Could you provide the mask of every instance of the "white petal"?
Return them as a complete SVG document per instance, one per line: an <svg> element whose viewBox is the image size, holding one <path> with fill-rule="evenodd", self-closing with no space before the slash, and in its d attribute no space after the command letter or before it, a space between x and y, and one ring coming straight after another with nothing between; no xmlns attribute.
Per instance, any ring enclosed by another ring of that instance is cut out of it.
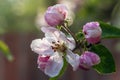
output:
<svg viewBox="0 0 120 80"><path fill-rule="evenodd" d="M41 30L45 33L50 33L56 31L57 31L57 29L53 27L41 27Z"/></svg>
<svg viewBox="0 0 120 80"><path fill-rule="evenodd" d="M74 72L78 67L80 62L79 60L80 56L78 54L74 54L72 51L68 50L65 52L67 52L66 59L68 62L69 63L70 63L73 68Z"/></svg>
<svg viewBox="0 0 120 80"><path fill-rule="evenodd" d="M41 39L36 39L32 41L31 46L32 51L33 51L38 54L43 55L44 55L48 56L53 54L54 52L51 47L51 45L44 37L41 41Z"/></svg>
<svg viewBox="0 0 120 80"><path fill-rule="evenodd" d="M50 59L50 63L46 66L45 70L45 74L46 74L51 77L54 77L58 75L63 66L63 61L62 56L58 55L60 54L56 52L55 55L51 56Z"/></svg>
<svg viewBox="0 0 120 80"><path fill-rule="evenodd" d="M66 46L71 50L73 50L75 47L76 46L75 41L72 37L67 37L67 39Z"/></svg>
<svg viewBox="0 0 120 80"><path fill-rule="evenodd" d="M53 42L57 42L58 40L61 44L62 43L67 40L66 35L60 31L53 27L42 27L41 30L45 33L45 37L48 41L52 43Z"/></svg>
<svg viewBox="0 0 120 80"><path fill-rule="evenodd" d="M50 43L55 42L58 40L54 35L53 33L45 33L45 37Z"/></svg>
<svg viewBox="0 0 120 80"><path fill-rule="evenodd" d="M56 28L52 27L42 27L41 30L45 33L45 37L50 43L58 41L58 37L57 39L55 32L59 32Z"/></svg>

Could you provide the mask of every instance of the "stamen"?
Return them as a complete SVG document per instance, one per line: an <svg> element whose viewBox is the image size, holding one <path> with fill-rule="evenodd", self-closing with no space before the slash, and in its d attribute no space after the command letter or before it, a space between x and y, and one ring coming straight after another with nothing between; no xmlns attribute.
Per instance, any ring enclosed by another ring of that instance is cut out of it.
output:
<svg viewBox="0 0 120 80"><path fill-rule="evenodd" d="M54 49L53 45L52 47L51 45L52 49Z"/></svg>
<svg viewBox="0 0 120 80"><path fill-rule="evenodd" d="M60 41L56 41L59 43L52 42L53 45L51 47L55 53L57 51L63 52L67 49L66 48L64 44L59 44Z"/></svg>
<svg viewBox="0 0 120 80"><path fill-rule="evenodd" d="M56 52L56 50L53 51Z"/></svg>
<svg viewBox="0 0 120 80"><path fill-rule="evenodd" d="M52 40L52 44L55 44L54 40L53 42Z"/></svg>

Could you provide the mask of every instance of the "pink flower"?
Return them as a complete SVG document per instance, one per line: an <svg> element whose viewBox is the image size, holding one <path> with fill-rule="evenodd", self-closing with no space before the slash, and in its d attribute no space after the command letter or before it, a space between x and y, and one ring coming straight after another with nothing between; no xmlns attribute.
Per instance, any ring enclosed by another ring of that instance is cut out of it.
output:
<svg viewBox="0 0 120 80"><path fill-rule="evenodd" d="M79 67L82 68L86 70L90 68L91 66L96 65L100 63L100 57L96 54L94 52L86 51L80 56L80 63Z"/></svg>
<svg viewBox="0 0 120 80"><path fill-rule="evenodd" d="M56 5L48 7L48 8L45 14L45 19L48 24L48 25L52 26L56 26L62 24L65 19L67 15L67 9L65 5L61 4L56 4Z"/></svg>
<svg viewBox="0 0 120 80"><path fill-rule="evenodd" d="M102 31L100 27L98 22L90 22L86 24L83 26L83 31L85 35L86 40L90 43L93 44L98 43L100 41L101 37Z"/></svg>
<svg viewBox="0 0 120 80"><path fill-rule="evenodd" d="M75 42L73 38L71 37L67 38L65 34L53 27L42 27L41 30L45 33L45 37L42 39L36 39L32 41L31 46L32 51L33 51L38 54L39 54L40 57L38 59L38 67L46 74L51 77L54 77L58 75L63 66L63 56L65 56L65 60L66 59L68 63L70 63L73 68L73 70L76 70L79 66L79 57L80 59L79 55L75 54L70 50L73 50L75 47ZM49 59L48 57L49 55Z"/></svg>

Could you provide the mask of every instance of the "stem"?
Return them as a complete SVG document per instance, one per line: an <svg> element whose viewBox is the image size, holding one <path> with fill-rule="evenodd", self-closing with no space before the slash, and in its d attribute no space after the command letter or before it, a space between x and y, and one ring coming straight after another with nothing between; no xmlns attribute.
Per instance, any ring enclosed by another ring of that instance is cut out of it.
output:
<svg viewBox="0 0 120 80"><path fill-rule="evenodd" d="M63 24L62 26L66 32L68 32L74 39L77 46L77 40L74 34L75 33L73 33Z"/></svg>

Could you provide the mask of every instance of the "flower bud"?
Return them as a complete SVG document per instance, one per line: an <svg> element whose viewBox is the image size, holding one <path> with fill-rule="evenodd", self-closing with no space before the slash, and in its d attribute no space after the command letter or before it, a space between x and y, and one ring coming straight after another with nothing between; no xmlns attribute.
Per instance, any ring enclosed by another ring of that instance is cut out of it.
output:
<svg viewBox="0 0 120 80"><path fill-rule="evenodd" d="M62 24L66 17L67 13L67 9L65 5L61 4L56 4L56 5L48 7L48 8L45 14L45 20L48 24L48 25L52 26L56 26Z"/></svg>
<svg viewBox="0 0 120 80"><path fill-rule="evenodd" d="M38 61L37 59L38 67L39 69L43 71L44 71L46 67L49 62L48 59L49 61L49 56L38 56Z"/></svg>
<svg viewBox="0 0 120 80"><path fill-rule="evenodd" d="M86 23L83 27L83 32L85 35L85 37L87 41L88 42L92 44L94 44L100 42L102 31L100 27L98 22L88 22L90 23Z"/></svg>
<svg viewBox="0 0 120 80"><path fill-rule="evenodd" d="M100 57L96 54L92 52L88 51L85 51L80 57L80 63L79 67L83 69L88 70L91 66L96 65L100 63Z"/></svg>

